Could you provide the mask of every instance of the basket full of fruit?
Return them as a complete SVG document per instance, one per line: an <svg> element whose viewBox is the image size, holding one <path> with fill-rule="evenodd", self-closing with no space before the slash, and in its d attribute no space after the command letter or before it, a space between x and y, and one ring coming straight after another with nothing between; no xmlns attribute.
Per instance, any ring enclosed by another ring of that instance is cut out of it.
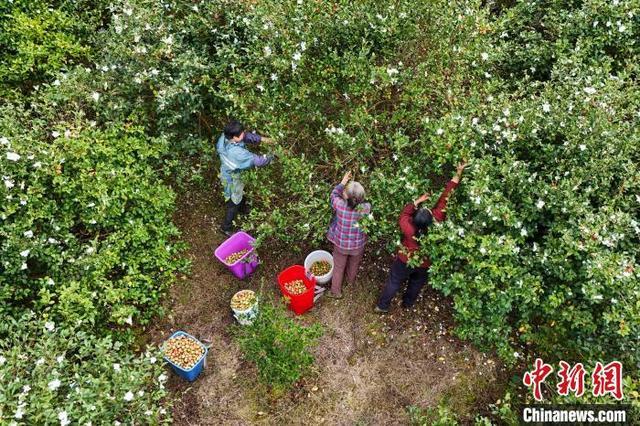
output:
<svg viewBox="0 0 640 426"><path fill-rule="evenodd" d="M222 263L239 279L243 279L251 275L256 269L259 263L258 256L254 247L255 239L251 236L243 231L239 231L223 242L214 252L215 257Z"/></svg>
<svg viewBox="0 0 640 426"><path fill-rule="evenodd" d="M208 351L204 345L194 337L183 331L176 331L162 346L162 351L164 355L164 359L169 363L178 375L189 381L194 381L202 371Z"/></svg>
<svg viewBox="0 0 640 426"><path fill-rule="evenodd" d="M250 325L258 314L258 300L254 291L250 290L241 290L234 294L231 300L230 305L235 317L241 325Z"/></svg>
<svg viewBox="0 0 640 426"><path fill-rule="evenodd" d="M322 250L315 250L306 257L304 264L305 270L315 277L318 284L327 284L331 279L333 274L334 264L333 257L329 252Z"/></svg>
<svg viewBox="0 0 640 426"><path fill-rule="evenodd" d="M283 295L288 301L288 306L295 313L299 315L312 308L314 303L314 291L316 284L316 278L306 273L304 266L300 265L293 265L280 273L278 277L278 284Z"/></svg>

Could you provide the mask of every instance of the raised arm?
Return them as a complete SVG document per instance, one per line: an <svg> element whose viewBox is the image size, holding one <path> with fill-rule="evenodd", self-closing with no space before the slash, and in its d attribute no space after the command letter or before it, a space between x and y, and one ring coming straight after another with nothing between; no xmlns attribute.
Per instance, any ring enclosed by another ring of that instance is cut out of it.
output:
<svg viewBox="0 0 640 426"><path fill-rule="evenodd" d="M341 183L334 187L330 195L330 201L331 205L334 210L337 210L339 201L344 199L343 198L344 185Z"/></svg>
<svg viewBox="0 0 640 426"><path fill-rule="evenodd" d="M457 187L459 183L464 169L467 165L467 162L462 162L457 166L456 175L447 183L443 192L439 198L436 204L432 210L432 214L435 219L439 221L444 221L446 218L446 206L450 195L453 190Z"/></svg>
<svg viewBox="0 0 640 426"><path fill-rule="evenodd" d="M330 202L333 209L337 210L339 202L344 199L343 196L344 189L351 177L351 172L347 172L343 177L341 183L335 186L332 191L330 195Z"/></svg>

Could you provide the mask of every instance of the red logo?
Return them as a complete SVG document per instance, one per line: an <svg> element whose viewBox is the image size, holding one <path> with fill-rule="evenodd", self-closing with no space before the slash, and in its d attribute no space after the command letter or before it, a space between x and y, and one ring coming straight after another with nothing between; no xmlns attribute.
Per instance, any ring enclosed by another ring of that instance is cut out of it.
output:
<svg viewBox="0 0 640 426"><path fill-rule="evenodd" d="M616 360L604 366L601 362L596 362L593 372L591 376L593 385L592 392L595 397L605 396L609 394L617 400L623 400L622 364ZM557 374L559 381L556 386L558 394L566 397L572 393L577 397L581 397L585 391L585 377L587 373L582 363L577 363L573 367L568 363L564 361L559 361L560 369ZM542 401L542 385L547 377L553 372L553 367L545 363L538 357L535 361L533 370L525 372L523 379L524 385L532 389L535 400Z"/></svg>
<svg viewBox="0 0 640 426"><path fill-rule="evenodd" d="M615 361L604 366L599 362L596 363L595 369L592 375L593 385L593 396L603 396L609 393L616 399L620 401L623 397L622 382L622 363Z"/></svg>
<svg viewBox="0 0 640 426"><path fill-rule="evenodd" d="M534 398L538 401L542 401L541 385L545 380L548 375L554 370L550 365L546 364L539 358L537 358L534 366L534 370L530 372L526 372L523 378L523 383L528 387L533 386L533 390Z"/></svg>
<svg viewBox="0 0 640 426"><path fill-rule="evenodd" d="M567 396L571 390L577 398L584 394L584 378L586 374L586 370L584 368L582 363L578 363L574 367L570 369L570 365L564 361L560 361L561 370L557 373L561 380L557 385L557 390L560 395Z"/></svg>

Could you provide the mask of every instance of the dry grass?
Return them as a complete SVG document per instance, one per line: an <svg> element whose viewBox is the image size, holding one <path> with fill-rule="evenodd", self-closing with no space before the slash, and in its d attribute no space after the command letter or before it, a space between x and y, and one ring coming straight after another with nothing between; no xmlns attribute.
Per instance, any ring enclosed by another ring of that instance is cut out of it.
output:
<svg viewBox="0 0 640 426"><path fill-rule="evenodd" d="M345 298L341 300L324 299L300 320L321 323L326 331L314 351L316 358L315 371L287 394L276 396L258 383L255 368L244 362L228 331L233 319L228 303L233 293L243 288L257 289L262 280L268 291L277 292L275 277L279 271L292 264L304 262L304 254L261 253L262 264L254 276L244 283L235 279L213 258L213 250L225 239L217 230L221 214L219 200L206 190L183 195L175 219L190 246L189 255L193 263L192 274L173 287L167 305L169 314L148 331L149 340L159 343L177 329L181 329L211 343L208 365L197 381L191 384L171 374L169 386L175 398L173 416L177 425L262 424L408 424L407 408L411 405L425 407L436 406L444 397L465 418L479 404L489 402L499 390L496 381L500 367L491 359L451 335L451 304L436 292L426 288L414 311L405 312L395 303L389 316L378 316L372 310L392 259L372 261L366 257L357 283L344 289Z"/></svg>

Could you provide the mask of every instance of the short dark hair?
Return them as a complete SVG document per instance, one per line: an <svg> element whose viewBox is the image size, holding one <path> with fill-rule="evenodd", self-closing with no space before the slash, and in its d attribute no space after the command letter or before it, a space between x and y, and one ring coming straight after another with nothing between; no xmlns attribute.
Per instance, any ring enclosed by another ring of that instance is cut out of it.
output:
<svg viewBox="0 0 640 426"><path fill-rule="evenodd" d="M232 139L233 137L237 137L241 135L244 130L244 125L240 122L236 120L231 120L224 128L224 134L227 139Z"/></svg>
<svg viewBox="0 0 640 426"><path fill-rule="evenodd" d="M431 213L428 209L424 208L420 208L414 213L413 218L413 222L416 229L416 234L418 237L424 235L427 229L433 222L433 217Z"/></svg>

